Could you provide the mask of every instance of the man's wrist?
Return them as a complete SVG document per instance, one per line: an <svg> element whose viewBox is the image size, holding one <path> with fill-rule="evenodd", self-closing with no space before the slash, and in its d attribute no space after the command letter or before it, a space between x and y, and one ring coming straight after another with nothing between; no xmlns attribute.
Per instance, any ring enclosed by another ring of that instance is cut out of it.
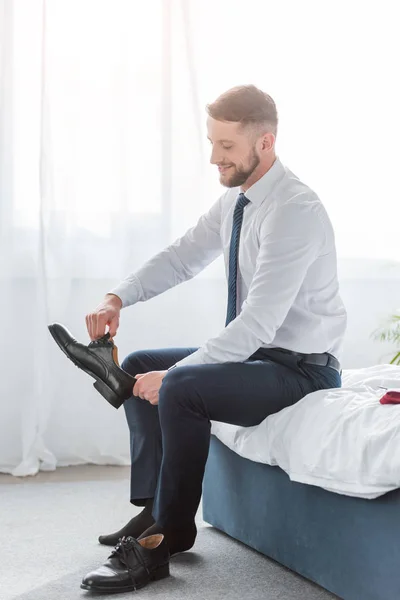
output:
<svg viewBox="0 0 400 600"><path fill-rule="evenodd" d="M118 296L115 294L109 293L105 295L105 300L108 302L110 302L115 305L119 308L121 309L122 307L122 299Z"/></svg>

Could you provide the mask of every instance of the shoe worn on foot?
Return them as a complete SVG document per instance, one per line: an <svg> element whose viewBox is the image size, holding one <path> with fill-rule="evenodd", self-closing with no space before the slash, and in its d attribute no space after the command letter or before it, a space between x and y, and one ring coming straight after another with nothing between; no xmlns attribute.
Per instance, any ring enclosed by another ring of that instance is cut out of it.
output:
<svg viewBox="0 0 400 600"><path fill-rule="evenodd" d="M96 380L94 387L111 405L118 409L126 399L132 395L136 379L120 367L118 361L118 349L114 344L108 332L100 338L90 342L88 346L78 342L64 326L57 322L48 326L49 331L60 348L74 364Z"/></svg>
<svg viewBox="0 0 400 600"><path fill-rule="evenodd" d="M169 550L162 534L145 537L139 541L132 537L122 537L104 565L85 576L80 587L87 590L112 593L131 591L144 587L151 581L160 579L169 576Z"/></svg>
<svg viewBox="0 0 400 600"><path fill-rule="evenodd" d="M106 535L100 535L98 539L100 544L108 546L115 546L120 538L124 536L130 536L137 538L155 522L151 514L151 511L141 511L143 512L133 518L123 527L118 531L114 533Z"/></svg>
<svg viewBox="0 0 400 600"><path fill-rule="evenodd" d="M162 534L168 547L171 558L176 555L191 549L195 542L197 534L197 528L194 521L184 526L161 527L156 523L144 531L138 538L139 542L148 536L159 534Z"/></svg>

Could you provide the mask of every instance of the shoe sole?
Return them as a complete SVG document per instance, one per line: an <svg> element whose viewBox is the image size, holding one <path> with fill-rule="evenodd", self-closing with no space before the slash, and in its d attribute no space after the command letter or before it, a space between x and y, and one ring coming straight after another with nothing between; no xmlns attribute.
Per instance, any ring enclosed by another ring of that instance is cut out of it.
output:
<svg viewBox="0 0 400 600"><path fill-rule="evenodd" d="M83 371L94 379L95 379L95 383L93 385L98 392L115 408L117 409L123 404L124 400L121 400L119 396L105 383L96 375L78 361L70 356L67 352L64 346L60 343L52 325L49 325L48 328L50 333L57 344L62 351L76 367Z"/></svg>
<svg viewBox="0 0 400 600"><path fill-rule="evenodd" d="M148 582L140 583L136 585L127 586L123 587L117 587L110 589L109 587L91 586L83 583L79 586L82 589L104 593L112 594L113 593L120 593L126 591L134 591L142 588L146 586L149 582L154 581L160 580L169 576L170 575L169 564L166 564L156 569L150 574Z"/></svg>

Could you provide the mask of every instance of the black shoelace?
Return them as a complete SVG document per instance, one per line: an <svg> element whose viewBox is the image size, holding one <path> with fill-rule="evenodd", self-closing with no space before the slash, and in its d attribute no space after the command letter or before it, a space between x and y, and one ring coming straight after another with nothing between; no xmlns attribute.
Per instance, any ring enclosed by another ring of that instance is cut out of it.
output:
<svg viewBox="0 0 400 600"><path fill-rule="evenodd" d="M150 572L142 558L133 538L130 536L124 536L120 538L117 544L113 550L109 558L117 556L120 561L127 567L129 575L132 581L135 590L136 590L137 584L136 580L134 576L134 572L130 564L129 556L129 552L133 552L133 553L138 561L142 566L150 578Z"/></svg>
<svg viewBox="0 0 400 600"><path fill-rule="evenodd" d="M105 335L95 340L93 340L88 344L88 348L89 347L108 344L109 345L114 345L112 340L110 340L110 336L108 331Z"/></svg>

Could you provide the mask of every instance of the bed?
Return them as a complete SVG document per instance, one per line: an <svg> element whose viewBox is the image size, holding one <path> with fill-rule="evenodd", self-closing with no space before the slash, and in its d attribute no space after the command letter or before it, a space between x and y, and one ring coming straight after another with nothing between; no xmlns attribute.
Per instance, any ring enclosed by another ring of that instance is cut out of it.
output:
<svg viewBox="0 0 400 600"><path fill-rule="evenodd" d="M210 449L203 485L203 517L205 521L346 600L400 600L400 405L382 405L379 401L387 388L400 387L400 368L393 365L378 365L365 369L342 371L342 388L309 394L297 404L269 417L256 427L244 428L213 422ZM310 423L316 427L310 435Z"/></svg>

